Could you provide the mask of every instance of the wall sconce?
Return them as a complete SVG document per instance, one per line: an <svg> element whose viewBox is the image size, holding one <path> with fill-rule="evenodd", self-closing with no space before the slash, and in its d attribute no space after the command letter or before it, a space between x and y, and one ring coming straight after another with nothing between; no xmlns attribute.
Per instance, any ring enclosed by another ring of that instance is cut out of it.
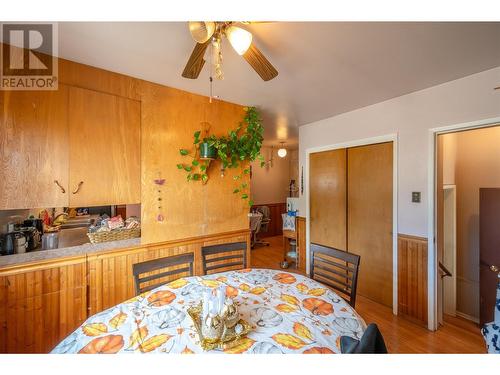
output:
<svg viewBox="0 0 500 375"><path fill-rule="evenodd" d="M285 142L280 142L281 147L279 149L277 153L279 157L284 158L287 154L287 149L285 148L284 147Z"/></svg>
<svg viewBox="0 0 500 375"><path fill-rule="evenodd" d="M273 167L273 159L274 149L271 145L270 158L267 160L265 160L265 166L266 168Z"/></svg>

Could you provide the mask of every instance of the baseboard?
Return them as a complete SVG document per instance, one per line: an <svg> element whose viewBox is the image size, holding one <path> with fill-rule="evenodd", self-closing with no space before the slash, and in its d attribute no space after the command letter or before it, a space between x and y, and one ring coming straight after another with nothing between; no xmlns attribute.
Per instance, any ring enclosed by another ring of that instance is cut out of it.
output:
<svg viewBox="0 0 500 375"><path fill-rule="evenodd" d="M479 319L475 317L469 315L458 311L455 312L456 316L466 319L473 322L477 324L479 324Z"/></svg>

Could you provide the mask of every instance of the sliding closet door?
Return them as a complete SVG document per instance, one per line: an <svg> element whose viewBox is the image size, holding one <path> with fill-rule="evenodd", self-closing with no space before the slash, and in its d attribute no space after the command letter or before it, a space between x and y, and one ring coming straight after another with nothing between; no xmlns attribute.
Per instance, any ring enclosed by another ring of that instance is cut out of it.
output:
<svg viewBox="0 0 500 375"><path fill-rule="evenodd" d="M310 185L310 242L332 247L346 251L346 149L335 150L310 154L310 173L309 177Z"/></svg>
<svg viewBox="0 0 500 375"><path fill-rule="evenodd" d="M393 287L393 260L392 238L393 190L393 144L392 142L349 148L347 155L348 175L347 233L348 252L361 255L360 269L358 280L358 293L372 300L392 307Z"/></svg>

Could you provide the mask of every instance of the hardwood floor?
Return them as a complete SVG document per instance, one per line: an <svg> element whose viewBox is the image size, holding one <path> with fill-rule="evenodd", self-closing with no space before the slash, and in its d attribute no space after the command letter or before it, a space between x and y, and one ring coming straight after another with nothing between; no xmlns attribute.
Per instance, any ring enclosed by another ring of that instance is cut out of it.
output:
<svg viewBox="0 0 500 375"><path fill-rule="evenodd" d="M358 294L356 304L356 310L363 318L367 324L376 323L381 331L387 346L389 353L486 353L485 344L477 325L460 318L447 318L444 325L436 332L429 331L424 327L402 317L393 315L391 309L368 299ZM252 250L251 257L252 267L278 269L283 253L281 236L265 238L271 246L260 246ZM292 265L287 271L299 273Z"/></svg>

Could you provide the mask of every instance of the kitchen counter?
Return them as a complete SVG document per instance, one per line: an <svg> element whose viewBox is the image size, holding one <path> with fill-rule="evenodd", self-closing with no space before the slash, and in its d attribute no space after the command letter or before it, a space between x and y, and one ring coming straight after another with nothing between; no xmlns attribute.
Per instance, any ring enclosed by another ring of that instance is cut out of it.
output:
<svg viewBox="0 0 500 375"><path fill-rule="evenodd" d="M106 242L97 244L87 243L76 246L72 246L49 250L38 250L21 254L16 254L4 256L0 256L0 268L12 266L20 264L74 256L89 254L104 251L140 246L141 242L141 238L134 238L132 239Z"/></svg>

